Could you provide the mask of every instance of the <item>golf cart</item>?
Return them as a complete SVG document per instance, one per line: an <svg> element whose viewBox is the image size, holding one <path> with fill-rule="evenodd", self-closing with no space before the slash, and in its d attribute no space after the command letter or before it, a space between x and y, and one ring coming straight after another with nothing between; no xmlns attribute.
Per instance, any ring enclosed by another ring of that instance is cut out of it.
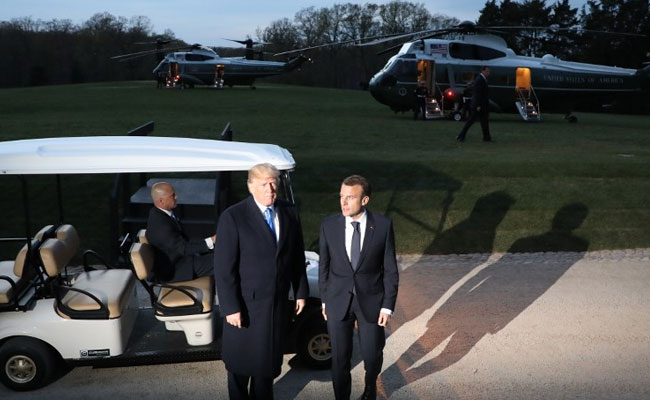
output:
<svg viewBox="0 0 650 400"><path fill-rule="evenodd" d="M97 252L86 251L81 258L79 249L84 240L84 231L64 220L60 176L83 175L85 180L99 174L172 174L174 178L150 177L138 191L144 191L157 180L175 180L179 202L195 200L196 194L183 191L212 187L215 206L211 222L213 230L224 200L233 196L225 193L232 174L242 174L255 164L269 162L281 171L279 195L289 201L295 201L289 176L296 163L288 151L276 145L189 138L140 136L101 136L19 140L0 142L0 174L3 179L19 179L23 197L25 226L24 237L0 239L0 245L19 241L24 244L14 259L0 262L0 381L13 390L32 390L48 384L60 370L60 363L70 366L83 365L103 367L211 360L219 359L221 350L221 318L214 302L214 285L211 277L169 284L151 280L153 250L142 231L142 220L132 216L121 217L129 234L121 235L120 257L108 263ZM307 269L310 291L306 309L291 321L287 352L296 352L308 365L318 368L327 367L330 361L329 338L321 315L317 283L318 254L306 251ZM30 218L30 195L28 184L35 175L56 177L59 216L33 234ZM188 180L178 176L190 173L209 173L217 177ZM106 229L107 223L91 229ZM136 192L130 197L135 203L138 197ZM87 208L83 211L90 215L94 210Z"/></svg>

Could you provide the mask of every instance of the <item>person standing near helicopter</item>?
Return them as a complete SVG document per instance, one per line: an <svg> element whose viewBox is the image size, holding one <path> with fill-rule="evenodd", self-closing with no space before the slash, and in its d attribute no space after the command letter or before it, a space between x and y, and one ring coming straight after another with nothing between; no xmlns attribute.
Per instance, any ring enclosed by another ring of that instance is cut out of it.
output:
<svg viewBox="0 0 650 400"><path fill-rule="evenodd" d="M419 81L415 90L416 99L416 103L414 111L414 120L418 120L417 119L419 112L423 112L422 113L423 120L426 120L426 98L428 95L428 91L425 85L425 81Z"/></svg>
<svg viewBox="0 0 650 400"><path fill-rule="evenodd" d="M488 66L483 66L480 74L475 79L473 85L473 91L469 118L461 131L456 138L458 142L464 142L468 130L477 119L480 119L483 137L483 141L487 142L491 142L492 140L489 129L489 91L487 79L490 74L490 70Z"/></svg>

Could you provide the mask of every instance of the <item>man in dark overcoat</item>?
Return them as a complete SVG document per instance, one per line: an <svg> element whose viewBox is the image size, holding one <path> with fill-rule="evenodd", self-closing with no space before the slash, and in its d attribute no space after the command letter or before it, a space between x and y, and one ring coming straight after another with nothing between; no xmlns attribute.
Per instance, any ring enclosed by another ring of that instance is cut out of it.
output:
<svg viewBox="0 0 650 400"><path fill-rule="evenodd" d="M353 330L356 322L358 326L359 340L365 371L365 385L362 400L375 400L377 393L376 382L382 366L385 341L385 328L395 309L399 277L395 253L393 227L390 218L370 211L365 208L370 199L371 187L366 179L358 175L352 175L343 181L340 191L340 201L341 213L323 219L320 235L319 288L323 305L323 315L326 320L332 347L332 376L335 399L340 400L349 400L351 392L351 363Z"/></svg>
<svg viewBox="0 0 650 400"><path fill-rule="evenodd" d="M479 119L481 125L483 137L483 141L488 142L492 141L489 129L489 91L487 79L490 74L490 70L488 66L483 66L481 72L474 81L470 111L470 115L467 121L461 131L457 136L457 141L462 142L464 141L468 130L477 119Z"/></svg>
<svg viewBox="0 0 650 400"><path fill-rule="evenodd" d="M215 248L215 278L221 313L225 318L223 329L222 357L228 372L228 387L230 399L273 399L272 380L280 374L283 355L284 341L291 316L289 293L291 285L296 301L295 313L300 313L305 306L308 290L302 233L299 217L295 205L277 199L278 171L272 164L258 164L249 171L248 186L251 196L225 210L220 217L217 229Z"/></svg>

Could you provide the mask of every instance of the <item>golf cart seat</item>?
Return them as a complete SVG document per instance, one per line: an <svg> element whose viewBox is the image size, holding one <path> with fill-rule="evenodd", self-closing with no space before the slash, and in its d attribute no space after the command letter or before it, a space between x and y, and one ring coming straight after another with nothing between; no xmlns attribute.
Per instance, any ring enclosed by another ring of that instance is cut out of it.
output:
<svg viewBox="0 0 650 400"><path fill-rule="evenodd" d="M149 294L157 319L164 322L167 330L172 331L184 331L188 345L206 345L213 341L212 306L214 294L214 285L211 277L203 277L189 281L164 283L150 283L146 281L152 277L154 262L154 249L147 241L144 228L138 232L139 242L134 243L130 250L130 256L136 276L141 282ZM157 294L153 288L159 288Z"/></svg>
<svg viewBox="0 0 650 400"><path fill-rule="evenodd" d="M12 304L33 278L38 272L38 266L34 264L32 258L28 256L28 248L27 243L18 251L15 260L0 261L0 305ZM47 235L52 235L53 225L47 225L39 231L31 241L31 245L32 251L36 251Z"/></svg>
<svg viewBox="0 0 650 400"><path fill-rule="evenodd" d="M61 283L60 275L78 250L79 239L76 229L71 225L62 225L57 228L54 238L48 239L42 244L39 250L45 271L50 278L56 279L59 283L56 288L57 308L58 314L64 318L71 319L110 319L119 318L127 306L134 291L135 280L132 272L127 269L117 269L93 270L79 273L68 283Z"/></svg>

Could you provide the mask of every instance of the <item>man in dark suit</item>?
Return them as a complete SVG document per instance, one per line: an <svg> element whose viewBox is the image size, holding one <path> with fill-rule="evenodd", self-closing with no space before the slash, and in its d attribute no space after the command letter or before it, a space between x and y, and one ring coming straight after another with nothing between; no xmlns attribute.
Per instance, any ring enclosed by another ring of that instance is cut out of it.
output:
<svg viewBox="0 0 650 400"><path fill-rule="evenodd" d="M359 338L365 370L365 388L361 399L376 399L376 381L381 370L385 340L384 329L394 310L398 287L398 269L395 256L393 227L390 218L365 210L370 198L371 188L366 179L354 174L343 181L340 191L340 204L342 213L327 217L322 224L320 234L319 288L323 306L323 315L326 320L332 346L332 377L336 400L348 400L351 392L350 360L352 352L352 339L355 320L358 324Z"/></svg>
<svg viewBox="0 0 650 400"><path fill-rule="evenodd" d="M181 222L173 212L177 204L177 196L171 184L164 182L158 182L152 186L151 194L154 205L150 211L147 223L146 237L154 249L155 258L154 263L154 275L157 280L174 282L191 280L200 277L213 275L213 259L212 250L214 246L215 236L202 239L190 239L184 232Z"/></svg>
<svg viewBox="0 0 650 400"><path fill-rule="evenodd" d="M481 72L476 78L473 83L473 89L469 119L467 121L461 131L457 136L457 141L461 142L465 141L465 137L468 130L477 119L480 119L483 137L483 141L489 142L492 141L489 129L489 91L487 79L490 74L490 70L488 66L483 66Z"/></svg>
<svg viewBox="0 0 650 400"><path fill-rule="evenodd" d="M417 120L418 115L421 111L423 120L426 120L426 98L428 95L428 91L425 85L425 81L418 81L417 85L415 89L416 102L414 110L414 115L413 119Z"/></svg>
<svg viewBox="0 0 650 400"><path fill-rule="evenodd" d="M251 196L225 210L220 217L217 229L218 240L215 245L215 278L221 313L225 318L223 328L222 357L228 372L228 387L230 399L273 399L272 379L280 374L283 355L284 341L291 316L289 297L290 285L293 289L297 315L304 308L308 294L308 289L302 232L298 213L294 205L277 199L278 171L272 164L258 164L249 171L248 186Z"/></svg>

